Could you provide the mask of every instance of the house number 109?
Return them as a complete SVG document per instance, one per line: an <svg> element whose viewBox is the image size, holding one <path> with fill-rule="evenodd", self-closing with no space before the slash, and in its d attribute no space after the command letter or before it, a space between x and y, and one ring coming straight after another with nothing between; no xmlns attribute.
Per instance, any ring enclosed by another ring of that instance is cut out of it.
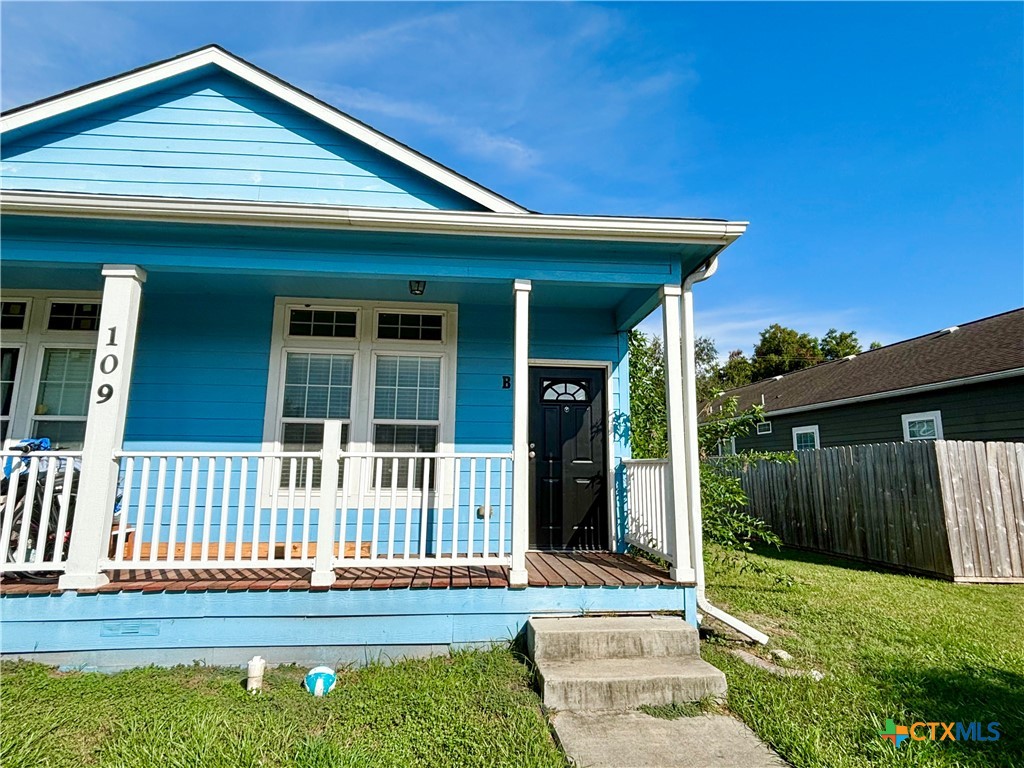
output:
<svg viewBox="0 0 1024 768"><path fill-rule="evenodd" d="M99 368L101 373L108 375L114 372L117 368L119 364L119 359L116 354L111 352L102 357L99 364ZM96 402L101 404L109 401L112 397L114 393L114 389L112 385L108 383L104 383L98 387L96 393L98 398ZM110 327L108 341L106 347L117 347L116 336L117 327Z"/></svg>

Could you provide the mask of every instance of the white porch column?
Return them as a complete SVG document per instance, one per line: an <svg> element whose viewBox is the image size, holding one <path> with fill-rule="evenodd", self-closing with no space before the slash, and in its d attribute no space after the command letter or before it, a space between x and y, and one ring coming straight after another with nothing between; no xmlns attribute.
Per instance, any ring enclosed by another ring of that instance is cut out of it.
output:
<svg viewBox="0 0 1024 768"><path fill-rule="evenodd" d="M694 579L691 555L692 551L687 499L687 469L686 414L683 389L683 352L681 344L681 287L677 285L664 285L662 291L664 362L666 389L669 464L666 482L666 509L667 537L672 561L671 576L675 581L688 582Z"/></svg>
<svg viewBox="0 0 1024 768"><path fill-rule="evenodd" d="M99 564L108 554L119 464L112 454L122 446L135 347L142 285L146 278L145 270L133 265L104 265L102 272L105 279L99 322L99 332L84 442L80 480L66 568L59 582L60 589L93 589L105 584L110 580L99 568Z"/></svg>
<svg viewBox="0 0 1024 768"><path fill-rule="evenodd" d="M326 420L324 424L324 429L321 459L321 478L319 492L319 505L315 559L313 571L311 575L311 586L318 587L332 586L336 579L333 563L335 544L335 519L337 515L337 499L339 480L339 469L340 449L343 423L339 420Z"/></svg>
<svg viewBox="0 0 1024 768"><path fill-rule="evenodd" d="M682 294L682 309L681 320L682 352L684 367L682 379L682 394L685 413L684 425L687 486L687 503L689 518L691 557L697 582L703 598L704 570L701 504L700 477L700 465L696 385L693 298L690 282L686 281Z"/></svg>
<svg viewBox="0 0 1024 768"><path fill-rule="evenodd" d="M529 425L529 299L532 283L528 280L515 280L513 286L514 303L513 423L513 479L511 565L509 584L514 587L527 587L526 551L529 535Z"/></svg>

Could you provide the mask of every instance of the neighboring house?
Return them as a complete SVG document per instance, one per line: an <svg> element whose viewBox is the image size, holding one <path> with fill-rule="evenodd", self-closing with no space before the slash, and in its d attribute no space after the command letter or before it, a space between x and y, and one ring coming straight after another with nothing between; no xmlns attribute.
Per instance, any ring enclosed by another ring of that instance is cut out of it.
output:
<svg viewBox="0 0 1024 768"><path fill-rule="evenodd" d="M413 650L508 638L536 613L683 610L695 622L695 587L701 574L696 453L691 285L713 273L718 254L745 231L745 222L534 214L213 45L8 112L2 118L3 435L7 446L23 438L49 437L59 450L27 459L13 487L31 487L40 499L43 523L18 514L14 489L3 507L2 653L103 666L202 659L236 661L246 647L279 648L276 660L304 658L300 649ZM668 492L629 499L627 332L659 305L664 308L671 436ZM671 561L668 573L624 556L630 542ZM60 572L59 586L26 585L10 572ZM50 543L70 533L69 551Z"/></svg>
<svg viewBox="0 0 1024 768"><path fill-rule="evenodd" d="M735 450L799 450L871 443L940 439L959 440L1024 441L1024 309L1018 309L784 375L725 392L724 397L737 397L740 410L761 403L765 409L764 421L746 436L735 438Z"/></svg>

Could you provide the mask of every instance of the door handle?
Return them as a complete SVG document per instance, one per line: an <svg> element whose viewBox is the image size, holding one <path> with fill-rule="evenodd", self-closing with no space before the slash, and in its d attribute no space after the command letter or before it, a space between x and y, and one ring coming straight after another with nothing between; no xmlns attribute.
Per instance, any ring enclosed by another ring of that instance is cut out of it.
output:
<svg viewBox="0 0 1024 768"><path fill-rule="evenodd" d="M536 446L535 443L529 443L529 450L528 457L533 460L536 456L535 449Z"/></svg>

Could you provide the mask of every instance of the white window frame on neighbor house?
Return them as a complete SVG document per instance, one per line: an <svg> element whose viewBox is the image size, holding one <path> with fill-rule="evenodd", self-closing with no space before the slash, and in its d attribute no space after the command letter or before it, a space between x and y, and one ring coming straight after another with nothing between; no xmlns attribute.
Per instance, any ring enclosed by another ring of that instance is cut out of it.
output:
<svg viewBox="0 0 1024 768"><path fill-rule="evenodd" d="M798 435L805 434L813 434L814 438L814 449L820 448L820 438L818 425L807 425L792 428L793 446L794 451L803 450L798 447Z"/></svg>
<svg viewBox="0 0 1024 768"><path fill-rule="evenodd" d="M756 424L756 434L760 436L772 434L772 421L763 421ZM762 430L762 427L766 427L766 428Z"/></svg>
<svg viewBox="0 0 1024 768"><path fill-rule="evenodd" d="M933 411L904 414L902 416L903 437L905 442L911 442L938 439L943 439L943 431L941 415L941 411ZM935 428L935 437L912 437L910 434L910 423L917 421L933 421Z"/></svg>
<svg viewBox="0 0 1024 768"><path fill-rule="evenodd" d="M442 454L454 452L458 314L457 305L416 302L395 302L318 299L295 297L278 297L275 301L269 373L264 421L263 448L265 452L283 451L283 403L287 356L289 352L338 355L348 354L353 356L352 385L349 418L340 420L348 423L348 442L342 453L374 453L374 427L378 422L391 423L410 421L374 419L374 408L377 360L382 356L433 357L441 360L438 419L428 422L438 428L436 452ZM335 311L352 311L356 313L356 334L354 338L341 338L288 335L290 310L306 308ZM439 314L442 318L442 341L380 339L376 331L380 313ZM262 491L264 503L270 503L275 492L272 478L266 477ZM276 488L279 502L287 493L287 489ZM367 504L372 491L368 483L364 489ZM314 487L313 494L318 503L319 489Z"/></svg>
<svg viewBox="0 0 1024 768"><path fill-rule="evenodd" d="M51 330L47 328L51 308L54 303L101 303L103 293L96 291L63 291L56 293L46 290L21 290L1 295L4 302L26 302L25 322L21 330L6 329L2 331L2 347L19 349L18 362L15 370L10 415L4 419L8 421L8 431L3 447L8 447L27 437L37 437L32 427L34 421L83 421L88 417L54 416L41 418L35 414L46 350L55 349L97 349L99 331L69 330Z"/></svg>

